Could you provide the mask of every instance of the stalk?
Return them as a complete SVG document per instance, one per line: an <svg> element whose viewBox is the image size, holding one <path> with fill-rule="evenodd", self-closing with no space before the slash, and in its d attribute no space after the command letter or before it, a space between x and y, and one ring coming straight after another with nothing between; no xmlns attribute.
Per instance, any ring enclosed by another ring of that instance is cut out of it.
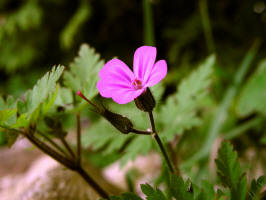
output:
<svg viewBox="0 0 266 200"><path fill-rule="evenodd" d="M154 120L152 111L149 112L149 117L152 128L152 132L157 143L167 164L168 166L168 167L172 173L176 173L174 171L174 169L172 165L168 155L167 154L162 142L156 130Z"/></svg>

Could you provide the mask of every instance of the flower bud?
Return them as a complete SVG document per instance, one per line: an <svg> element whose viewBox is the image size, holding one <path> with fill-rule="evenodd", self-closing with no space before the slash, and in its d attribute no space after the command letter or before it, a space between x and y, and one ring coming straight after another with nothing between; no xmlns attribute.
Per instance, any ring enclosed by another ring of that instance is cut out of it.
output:
<svg viewBox="0 0 266 200"><path fill-rule="evenodd" d="M105 108L102 114L102 116L106 119L117 129L121 132L125 134L126 134L130 133L133 127L133 125L131 121L126 117L116 113L114 113L110 111Z"/></svg>
<svg viewBox="0 0 266 200"><path fill-rule="evenodd" d="M149 89L148 87L141 95L134 100L137 107L141 110L145 112L151 112L155 106L156 103L154 98L150 90Z"/></svg>
<svg viewBox="0 0 266 200"><path fill-rule="evenodd" d="M121 132L125 134L126 134L130 133L133 127L133 125L131 121L126 117L116 113L114 113L109 110L102 104L103 108L104 109L100 109L97 105L93 103L84 96L81 91L78 91L77 94L95 108L96 112L102 116L107 120L117 129Z"/></svg>

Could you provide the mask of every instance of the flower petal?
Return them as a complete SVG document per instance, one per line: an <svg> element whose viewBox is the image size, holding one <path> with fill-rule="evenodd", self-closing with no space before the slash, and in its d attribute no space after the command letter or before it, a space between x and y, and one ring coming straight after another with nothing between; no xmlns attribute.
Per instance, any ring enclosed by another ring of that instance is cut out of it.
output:
<svg viewBox="0 0 266 200"><path fill-rule="evenodd" d="M112 98L113 100L119 104L124 104L128 103L132 101L144 92L145 89L140 89L138 90L121 90L113 95Z"/></svg>
<svg viewBox="0 0 266 200"><path fill-rule="evenodd" d="M99 75L101 79L109 79L109 77L114 77L112 78L116 80L116 82L129 82L131 83L134 78L134 74L133 73L128 67L125 63L118 59L113 59L109 61L108 61L100 71Z"/></svg>
<svg viewBox="0 0 266 200"><path fill-rule="evenodd" d="M102 96L108 98L113 97L113 95L121 90L133 90L132 86L130 82L122 81L117 81L117 79L115 77L109 76L102 79L101 79L98 81L96 86L98 90L101 95Z"/></svg>
<svg viewBox="0 0 266 200"><path fill-rule="evenodd" d="M144 89L136 90L125 85L113 84L110 82L102 79L100 80L99 80L97 84L97 88L102 96L107 98L111 98L116 102L120 104L125 104L133 100L138 96L144 91Z"/></svg>
<svg viewBox="0 0 266 200"><path fill-rule="evenodd" d="M147 82L146 81L149 77L153 67L156 57L156 49L155 47L147 46L142 46L135 51L134 57L133 70L136 78L143 82Z"/></svg>
<svg viewBox="0 0 266 200"><path fill-rule="evenodd" d="M161 81L166 75L167 73L167 64L165 60L160 60L156 62L150 74L149 78L145 84L145 87L149 87L154 85Z"/></svg>

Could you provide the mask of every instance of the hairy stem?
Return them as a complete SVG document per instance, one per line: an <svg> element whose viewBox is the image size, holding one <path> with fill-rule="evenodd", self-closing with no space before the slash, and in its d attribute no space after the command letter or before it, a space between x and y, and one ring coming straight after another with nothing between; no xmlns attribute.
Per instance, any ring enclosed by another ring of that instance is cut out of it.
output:
<svg viewBox="0 0 266 200"><path fill-rule="evenodd" d="M151 112L149 112L149 117L152 129L152 133L154 134L154 137L156 141L159 146L160 149L167 164L171 172L174 173L174 169L170 161L169 156L168 156L161 140L159 136L156 131L153 115L153 113Z"/></svg>

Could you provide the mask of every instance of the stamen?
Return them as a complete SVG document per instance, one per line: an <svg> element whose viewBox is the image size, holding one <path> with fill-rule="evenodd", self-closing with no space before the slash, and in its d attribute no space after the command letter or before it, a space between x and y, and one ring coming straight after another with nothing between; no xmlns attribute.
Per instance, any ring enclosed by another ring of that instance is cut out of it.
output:
<svg viewBox="0 0 266 200"><path fill-rule="evenodd" d="M140 80L136 79L135 79L132 84L133 84L134 89L139 90L137 89L142 89L142 82Z"/></svg>

